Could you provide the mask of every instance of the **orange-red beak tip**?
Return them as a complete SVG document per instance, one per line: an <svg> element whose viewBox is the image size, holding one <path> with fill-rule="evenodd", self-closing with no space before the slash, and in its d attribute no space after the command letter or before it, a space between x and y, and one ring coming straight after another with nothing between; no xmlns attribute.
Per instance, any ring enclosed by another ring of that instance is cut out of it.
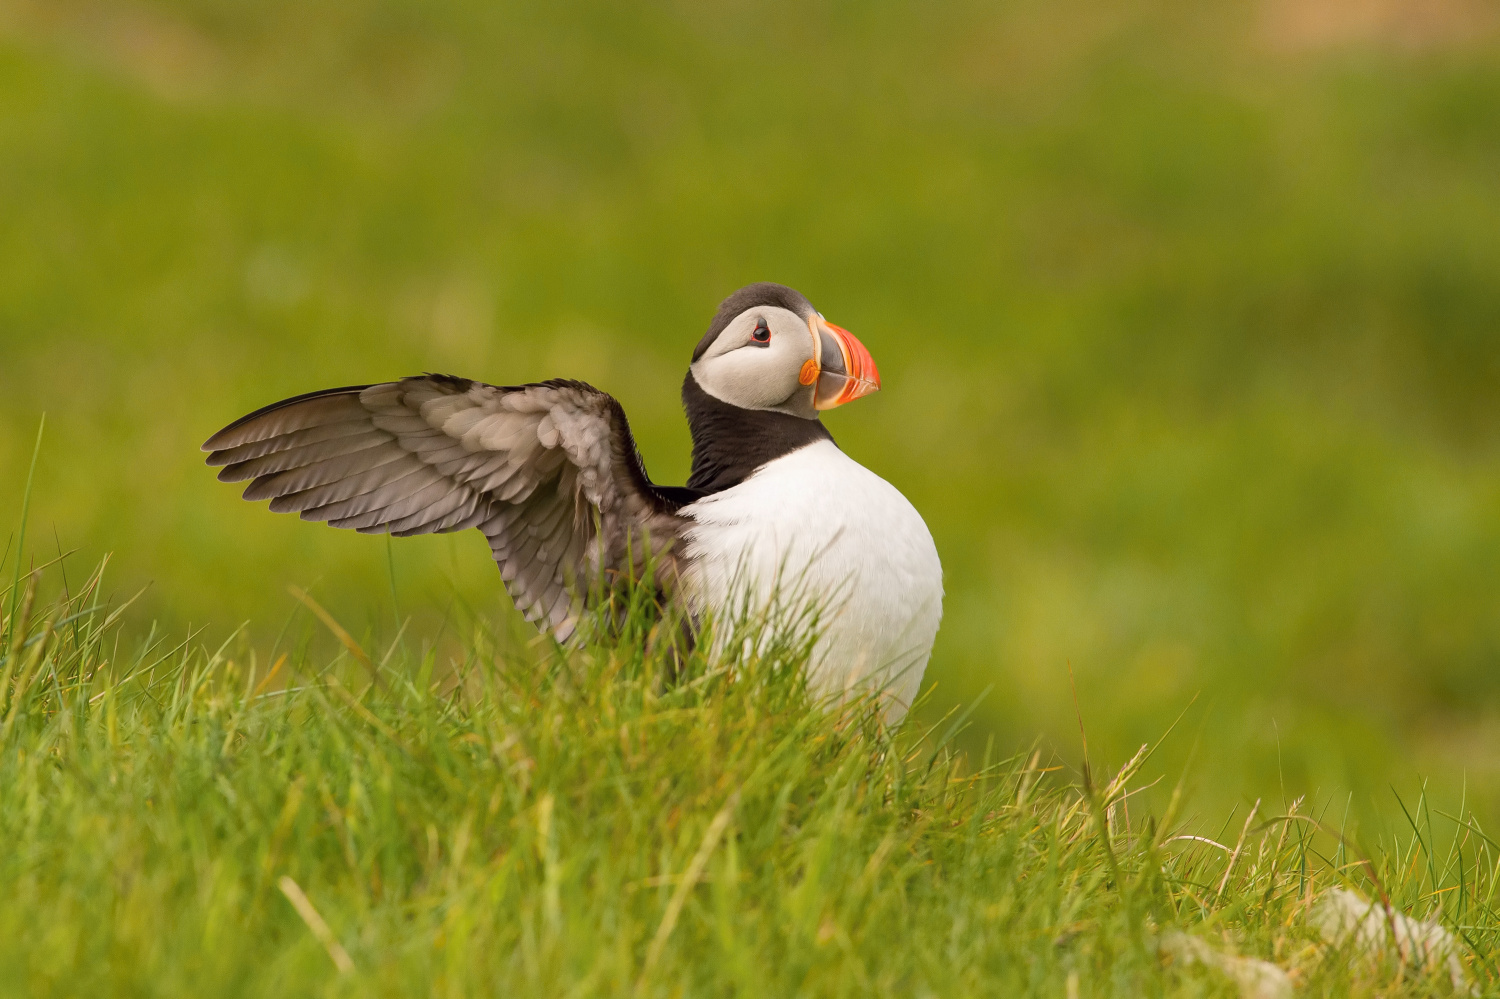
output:
<svg viewBox="0 0 1500 999"><path fill-rule="evenodd" d="M823 371L815 397L815 407L820 410L834 408L879 390L881 384L878 369L869 352L853 334L818 317L819 322L837 347L839 356L835 358L828 357L831 345L825 345Z"/></svg>

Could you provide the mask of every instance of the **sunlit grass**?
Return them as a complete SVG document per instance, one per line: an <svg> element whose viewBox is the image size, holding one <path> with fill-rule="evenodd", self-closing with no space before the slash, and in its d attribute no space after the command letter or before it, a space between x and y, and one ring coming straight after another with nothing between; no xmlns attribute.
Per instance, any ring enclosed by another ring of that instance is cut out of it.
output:
<svg viewBox="0 0 1500 999"><path fill-rule="evenodd" d="M950 748L958 715L930 728L885 729L874 703L819 704L802 681L805 645L771 636L735 662L675 661L643 597L626 597L611 637L566 650L470 622L449 652L425 651L410 633L368 651L348 634L337 657L257 648L239 634L215 649L182 639L123 634L94 574L62 595L58 565L24 578L0 671L0 987L29 995L1052 995L1237 994L1231 977L1191 955L1242 955L1273 961L1307 994L1423 995L1448 989L1447 973L1325 946L1307 916L1322 889L1344 884L1458 933L1458 955L1476 981L1494 981L1496 850L1467 817L1449 822L1419 803L1410 839L1365 853L1302 808L1229 817L1221 829L1189 829L1173 804L1157 817L1132 809L1131 790L1148 782L1149 752L1092 779L1028 754L1012 759L967 759Z"/></svg>

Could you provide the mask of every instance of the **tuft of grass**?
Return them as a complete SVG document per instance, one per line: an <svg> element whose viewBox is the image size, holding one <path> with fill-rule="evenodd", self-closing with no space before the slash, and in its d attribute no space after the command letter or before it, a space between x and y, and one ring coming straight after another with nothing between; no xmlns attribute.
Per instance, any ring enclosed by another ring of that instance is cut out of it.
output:
<svg viewBox="0 0 1500 999"><path fill-rule="evenodd" d="M1037 754L973 761L951 748L952 720L888 731L870 699L830 706L811 697L802 676L806 644L774 634L726 643L740 658L679 657L650 615L650 595L624 595L607 636L567 650L472 623L450 653L405 638L368 653L345 631L337 658L263 652L240 632L218 647L127 635L100 599L102 568L71 594L43 600L36 575L4 625L15 638L0 678L0 990L25 995L504 995L509 996L1236 995L1238 987L1220 966L1182 954L1244 955L1277 963L1305 995L1424 995L1449 991L1447 973L1324 944L1307 919L1320 890L1343 885L1450 928L1477 987L1495 991L1497 847L1462 810L1450 820L1415 802L1410 839L1363 850L1296 805L1278 817L1258 808L1205 832L1184 823L1174 804L1159 817L1130 811L1151 756L1145 749L1112 775L1072 780Z"/></svg>

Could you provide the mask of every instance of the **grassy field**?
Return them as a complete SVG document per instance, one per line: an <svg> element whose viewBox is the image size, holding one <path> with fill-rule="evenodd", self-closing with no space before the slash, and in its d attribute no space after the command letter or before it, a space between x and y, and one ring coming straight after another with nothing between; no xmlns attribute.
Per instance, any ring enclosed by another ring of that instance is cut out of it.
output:
<svg viewBox="0 0 1500 999"><path fill-rule="evenodd" d="M1073 785L1031 756L966 759L949 744L963 717L888 734L868 703L831 711L810 700L802 680L805 645L774 634L751 659L687 662L674 685L661 682L669 661L651 648L652 615L626 611L619 635L565 653L464 621L464 656L446 663L398 638L368 652L351 638L331 663L273 647L263 656L240 634L210 652L170 639L124 640L94 574L52 603L26 591L6 623L0 706L0 892L0 982L9 994L34 996L593 995L873 995L1244 996L1449 995L1500 984L1493 958L1500 936L1495 894L1500 854L1466 816L1443 816L1416 800L1410 835L1368 850L1290 802L1208 830L1184 824L1177 792L1163 816L1132 815L1131 798L1148 780L1149 754ZM1328 943L1317 925L1321 893L1346 885L1451 926L1456 946L1430 962L1372 958L1354 943Z"/></svg>
<svg viewBox="0 0 1500 999"><path fill-rule="evenodd" d="M406 630L384 670L413 681L423 668L525 671L486 660L472 634L517 628L479 535L385 542L268 515L213 480L196 447L217 428L264 402L311 389L438 369L500 383L579 376L620 397L658 481L683 482L689 449L676 394L688 355L721 297L751 279L791 283L874 352L886 388L827 420L842 446L909 496L931 525L946 569L946 616L910 741L953 711L974 710L954 741L977 774L986 755L1067 767L1024 810L1044 831L1076 804L1085 726L1094 767L1111 773L1182 717L1131 807L1161 819L1181 783L1180 821L1208 830L1292 802L1371 843L1410 835L1413 801L1500 828L1500 121L1500 36L1490 6L1470 0L1155 2L574 4L385 0L0 0L0 523L18 524L27 464L46 413L25 549L9 545L3 573L69 552L72 575L111 552L111 607L145 588L114 625L122 663L150 639L185 648L150 680L104 671L133 703L134 747L113 762L97 740L0 815L61 847L124 824L142 837L80 860L151 876L26 867L46 905L138 884L208 916L214 876L249 885L295 778L231 768L223 779L262 815L227 849L228 794L179 826L151 826L148 801L171 802L171 747L208 729L157 704L219 720L302 730L339 811L380 774L353 707L317 687L268 701L242 695L250 662L318 676L342 648L286 588L302 587L372 650ZM378 835L407 865L394 895L316 865L348 861L324 793L305 782L299 819L329 838L296 877L366 974L398 925L354 916L442 921L412 899L429 843L414 803ZM691 786L629 873L567 868L579 893L681 870L740 771ZM368 705L399 737L469 748L506 699L431 700L393 682ZM552 792L559 836L597 814L567 781L470 820L468 864L490 864L500 828L536 830L542 793ZM457 750L386 799L426 802L444 864L471 801L443 802L438 780L483 783ZM1026 870L895 809L859 831L996 872ZM291 962L327 960L263 877L238 897ZM630 979L669 886L629 894L632 943L602 975ZM1086 938L1103 947L1122 899L1080 873ZM1178 887L1145 885L1126 894L1161 926L1189 924ZM1249 950L1271 953L1274 914L1214 916L1228 904L1204 899L1201 919L1229 919ZM28 717L28 740L65 723L97 735L106 699ZM963 800L959 824L988 821L982 794L1015 794L1015 767ZM99 782L135 765L162 793L114 800ZM1073 952L1040 950L1038 990L1054 989ZM861 743L800 764L825 777L871 749ZM273 976L281 967L204 942L190 947ZM701 892L684 908L679 932L708 934ZM762 749L806 714L740 733ZM1122 975L1159 975L1158 963L1120 949ZM870 771L871 789L899 777L903 748ZM233 634L201 690L184 679ZM562 974L564 942L524 974ZM231 767L302 766L279 751ZM920 905L960 904L926 880ZM172 870L164 856L183 842L193 864ZM674 933L660 965L681 981ZM603 738L575 717L567 742ZM961 869L911 860L915 878ZM0 765L37 766L32 748ZM1136 851L1129 879L1154 868Z"/></svg>

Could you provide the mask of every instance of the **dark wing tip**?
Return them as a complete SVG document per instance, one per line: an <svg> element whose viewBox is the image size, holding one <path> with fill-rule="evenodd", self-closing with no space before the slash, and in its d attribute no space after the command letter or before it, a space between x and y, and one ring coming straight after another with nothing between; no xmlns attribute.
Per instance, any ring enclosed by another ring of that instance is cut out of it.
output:
<svg viewBox="0 0 1500 999"><path fill-rule="evenodd" d="M217 451L243 443L234 433L259 418L292 405L316 399L341 395L357 394L373 386L368 384L332 388L302 394L275 402L239 418L216 433L201 445L201 450L207 452ZM212 465L214 462L211 458L208 463Z"/></svg>

